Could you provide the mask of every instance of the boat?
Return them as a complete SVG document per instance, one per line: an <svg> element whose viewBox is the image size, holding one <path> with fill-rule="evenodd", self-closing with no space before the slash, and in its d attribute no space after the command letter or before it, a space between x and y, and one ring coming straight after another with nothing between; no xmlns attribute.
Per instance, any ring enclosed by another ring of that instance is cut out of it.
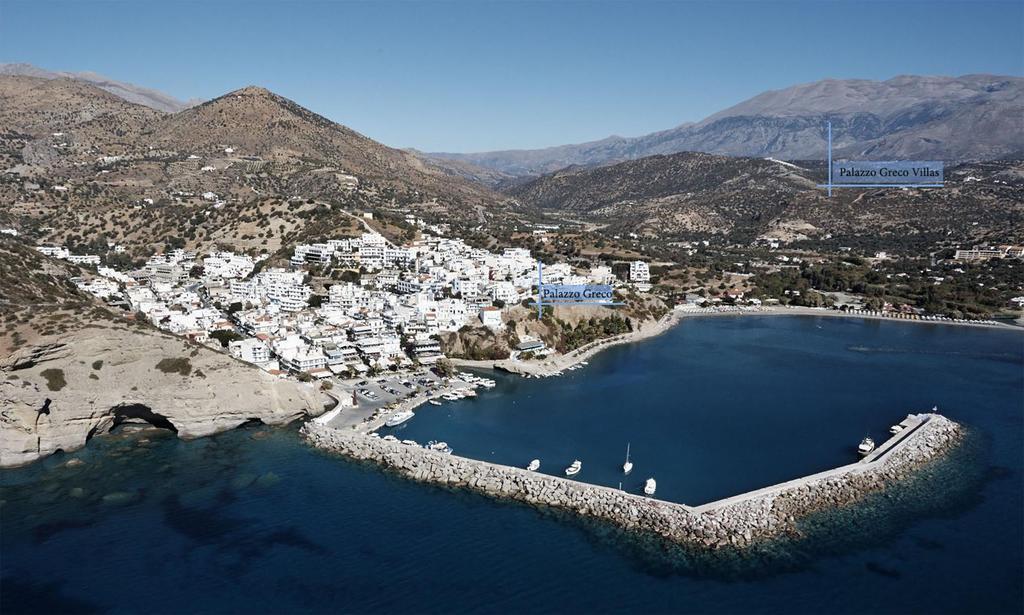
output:
<svg viewBox="0 0 1024 615"><path fill-rule="evenodd" d="M428 402L432 405L438 406L442 405L441 402L435 399L432 399Z"/></svg>
<svg viewBox="0 0 1024 615"><path fill-rule="evenodd" d="M530 471L536 471L539 469L540 465L540 460L538 459L533 459L526 468Z"/></svg>
<svg viewBox="0 0 1024 615"><path fill-rule="evenodd" d="M897 434L901 432L904 428L904 426L900 424L895 424L890 427L890 433L893 434Z"/></svg>
<svg viewBox="0 0 1024 615"><path fill-rule="evenodd" d="M382 438L380 438L384 441L393 442L397 442L398 438L392 435L387 435Z"/></svg>
<svg viewBox="0 0 1024 615"><path fill-rule="evenodd" d="M376 432L371 432L367 434L369 436L367 437L378 439L380 438L380 435Z"/></svg>
<svg viewBox="0 0 1024 615"><path fill-rule="evenodd" d="M398 412L392 415L386 420L385 425L389 427L395 427L413 418L414 414L412 411L407 410L405 411Z"/></svg>
<svg viewBox="0 0 1024 615"><path fill-rule="evenodd" d="M627 443L627 449L625 462L622 467L624 474L629 474L633 468L633 463L629 460L630 445L631 444Z"/></svg>
<svg viewBox="0 0 1024 615"><path fill-rule="evenodd" d="M431 441L429 444L429 449L439 451L443 451L448 448L449 448L446 442L437 442Z"/></svg>
<svg viewBox="0 0 1024 615"><path fill-rule="evenodd" d="M644 487L644 493L649 496L654 495L657 487L654 477L646 479Z"/></svg>
<svg viewBox="0 0 1024 615"><path fill-rule="evenodd" d="M867 455L875 449L875 443L870 437L866 437L859 443L858 450L859 454L863 455Z"/></svg>
<svg viewBox="0 0 1024 615"><path fill-rule="evenodd" d="M582 462L578 460L574 460L574 461L565 471L566 476L573 476L578 474L581 470Z"/></svg>
<svg viewBox="0 0 1024 615"><path fill-rule="evenodd" d="M413 440L409 439L401 440L401 444L411 446L417 446L417 443Z"/></svg>

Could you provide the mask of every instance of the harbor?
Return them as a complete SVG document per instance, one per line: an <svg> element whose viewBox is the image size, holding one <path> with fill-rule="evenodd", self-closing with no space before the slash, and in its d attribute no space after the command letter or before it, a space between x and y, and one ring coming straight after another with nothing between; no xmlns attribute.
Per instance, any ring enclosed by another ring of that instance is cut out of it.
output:
<svg viewBox="0 0 1024 615"><path fill-rule="evenodd" d="M779 318L697 318L641 344L619 346L588 359L589 365L556 378L530 379L494 372L495 388L478 387L478 397L418 406L415 419L377 433L396 437L399 455L473 467L511 467L533 485L602 493L647 514L651 507L694 508L852 464L863 465L856 446L867 435L891 455L910 449L886 447L890 429L910 412L933 408L966 428L967 439L879 491L865 490L863 500L795 521L800 535L717 548L672 541L574 510L488 495L476 488L418 483L376 461L353 462L311 445L294 430L253 426L188 441L165 435L98 435L83 449L8 472L2 486L4 570L13 580L29 569L63 583L44 597L90 601L100 594L118 597L92 609L142 611L152 606L152 588L161 583L211 592L223 610L292 612L301 604L349 612L423 612L444 604L469 612L548 612L552 603L580 613L620 610L639 603L682 612L819 612L826 602L885 612L972 612L971 607L989 612L1020 612L1021 432L1005 426L1020 422L1022 359L1018 334L970 327L932 327L843 319ZM164 602L169 610L186 611L194 605L188 592L172 592ZM454 454L415 449L401 440L445 441ZM398 591L381 591L379 581L400 569L406 571ZM442 584L420 572L426 567L465 582ZM653 475L658 483L654 498L643 497L644 481ZM765 494L780 506L800 506L788 496ZM563 472L577 458L582 472L568 480ZM622 474L628 442L633 470ZM214 581L228 567L231 583ZM541 462L536 473L525 469L534 458ZM858 473L830 479L844 485ZM992 476L992 468L1009 468L1010 474ZM832 492L814 489L815 502Z"/></svg>
<svg viewBox="0 0 1024 615"><path fill-rule="evenodd" d="M846 506L871 493L890 488L956 445L962 436L961 426L938 414L909 415L901 424L905 427L865 458L854 463L696 507L640 496L616 489L467 458L352 431L340 430L312 422L306 424L301 432L313 446L356 460L372 462L418 482L467 489L493 497L538 506L551 507L610 522L626 529L651 533L673 542L713 549L750 546L758 542L797 532L796 520L824 508Z"/></svg>

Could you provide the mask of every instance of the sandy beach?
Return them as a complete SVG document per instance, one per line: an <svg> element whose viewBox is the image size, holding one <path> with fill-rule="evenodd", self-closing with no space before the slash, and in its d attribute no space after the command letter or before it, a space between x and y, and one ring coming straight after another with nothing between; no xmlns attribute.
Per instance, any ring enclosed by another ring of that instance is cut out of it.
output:
<svg viewBox="0 0 1024 615"><path fill-rule="evenodd" d="M536 360L522 361L512 359L479 361L459 359L451 359L453 364L460 367L498 369L526 376L545 377L554 376L571 367L581 363L602 350L617 345L637 342L659 335L685 319L715 317L737 317L755 315L834 317L892 321L906 323L975 327L1024 332L1024 326L999 322L958 320L929 320L903 315L887 315L865 312L846 312L837 310L802 307L738 307L698 308L678 307L656 322L645 322L638 330L625 334L596 341L565 354L556 354Z"/></svg>

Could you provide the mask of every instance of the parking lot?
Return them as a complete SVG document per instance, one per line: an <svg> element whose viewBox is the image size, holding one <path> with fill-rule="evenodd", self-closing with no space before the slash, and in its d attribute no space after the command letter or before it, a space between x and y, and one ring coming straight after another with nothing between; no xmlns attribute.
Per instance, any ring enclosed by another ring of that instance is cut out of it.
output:
<svg viewBox="0 0 1024 615"><path fill-rule="evenodd" d="M344 408L330 424L334 427L343 427L357 424L371 416L381 408L432 391L439 391L443 385L441 378L429 370L420 370L415 372L406 372L356 379L334 380L335 387L332 392L337 395L354 394L357 406L353 408Z"/></svg>

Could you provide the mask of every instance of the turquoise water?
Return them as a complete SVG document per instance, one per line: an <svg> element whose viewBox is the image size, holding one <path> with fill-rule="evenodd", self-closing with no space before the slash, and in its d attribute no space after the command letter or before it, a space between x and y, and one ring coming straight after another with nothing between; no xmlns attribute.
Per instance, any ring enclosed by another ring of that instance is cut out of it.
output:
<svg viewBox="0 0 1024 615"><path fill-rule="evenodd" d="M528 380L498 376L499 386L472 400L425 408L398 431L403 438L446 440L462 455L521 465L539 456L543 471L558 473L576 457L585 463L580 479L617 486L627 440L636 467L622 487L635 491L649 474L658 478L658 497L697 504L851 461L856 443L867 433L884 440L890 423L933 406L971 428L969 442L950 461L928 469L917 482L846 511L814 517L802 525L807 537L768 545L754 553L708 555L674 550L646 537L626 536L607 526L406 481L375 468L345 461L307 448L292 429L246 429L188 443L169 437L123 435L95 440L77 455L87 464L67 469L57 457L23 469L0 472L0 611L13 612L465 612L1022 612L1024 528L1024 335L988 330L825 318L744 317L690 320L657 339L609 350L593 358L589 367L558 379Z"/></svg>

